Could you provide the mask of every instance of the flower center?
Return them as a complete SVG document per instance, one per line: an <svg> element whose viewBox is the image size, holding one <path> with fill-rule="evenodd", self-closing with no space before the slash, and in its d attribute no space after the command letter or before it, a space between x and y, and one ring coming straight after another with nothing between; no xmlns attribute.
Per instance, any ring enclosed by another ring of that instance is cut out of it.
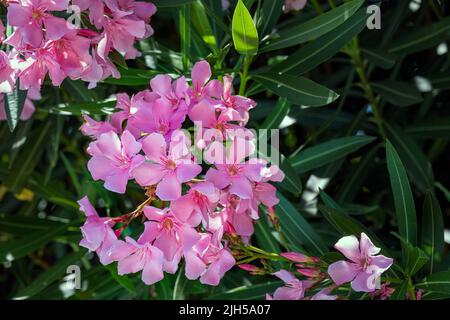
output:
<svg viewBox="0 0 450 320"><path fill-rule="evenodd" d="M240 170L238 169L240 168L235 165L230 165L229 167L228 165L228 170L227 170L229 175L232 176L236 176L239 172Z"/></svg>
<svg viewBox="0 0 450 320"><path fill-rule="evenodd" d="M165 219L164 220L162 224L164 229L167 229L165 230L169 231L173 228L174 224L172 220L173 219L167 218Z"/></svg>
<svg viewBox="0 0 450 320"><path fill-rule="evenodd" d="M41 10L36 9L32 11L32 18L35 20L40 20L43 16L43 12L42 14Z"/></svg>

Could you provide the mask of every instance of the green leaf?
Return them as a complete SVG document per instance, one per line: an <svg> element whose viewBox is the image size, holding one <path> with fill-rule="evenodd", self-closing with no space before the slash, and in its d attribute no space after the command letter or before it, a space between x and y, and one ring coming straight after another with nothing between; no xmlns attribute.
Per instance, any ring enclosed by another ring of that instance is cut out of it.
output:
<svg viewBox="0 0 450 320"><path fill-rule="evenodd" d="M272 129L278 129L284 118L288 115L290 108L290 103L288 103L287 99L283 98L280 98L270 114L268 115L261 126L261 128L269 130Z"/></svg>
<svg viewBox="0 0 450 320"><path fill-rule="evenodd" d="M320 256L324 254L327 250L327 249L320 237L306 220L297 210L282 194L278 193L277 195L280 200L279 204L276 207L276 212L279 219L282 230L288 242L296 248L306 247L312 254Z"/></svg>
<svg viewBox="0 0 450 320"><path fill-rule="evenodd" d="M450 39L450 17L445 17L439 21L426 26L422 26L415 30L408 33L400 39L394 42L390 47L388 51L390 53L400 54L405 55L424 50L446 41L446 39Z"/></svg>
<svg viewBox="0 0 450 320"><path fill-rule="evenodd" d="M110 77L104 80L103 83L108 84L112 84L126 86L148 86L150 79L157 75L161 73L161 72L153 70L135 69L130 68L126 69L118 67L118 69L120 72L120 78L116 79L117 78Z"/></svg>
<svg viewBox="0 0 450 320"><path fill-rule="evenodd" d="M196 0L152 0L151 2L157 7L173 7L182 5L190 3Z"/></svg>
<svg viewBox="0 0 450 320"><path fill-rule="evenodd" d="M393 67L395 63L397 58L395 55L387 53L387 52L382 50L376 49L367 49L361 48L361 52L369 61L370 62L379 67L383 69L389 70Z"/></svg>
<svg viewBox="0 0 450 320"><path fill-rule="evenodd" d="M391 297L391 300L406 300L406 296L408 291L409 284L409 280L403 280L395 287L395 291L393 293Z"/></svg>
<svg viewBox="0 0 450 320"><path fill-rule="evenodd" d="M44 272L40 274L35 279L30 285L25 288L18 291L15 295L14 299L21 300L30 298L37 294L46 288L54 282L60 279L67 274L67 267L74 264L82 258L86 254L87 250L83 248L78 251L71 253L60 260L49 269Z"/></svg>
<svg viewBox="0 0 450 320"><path fill-rule="evenodd" d="M339 95L333 91L326 88L306 78L291 75L274 73L261 73L252 77L258 82L271 91L281 97L285 98L293 104L304 106L321 106L329 104L337 99Z"/></svg>
<svg viewBox="0 0 450 320"><path fill-rule="evenodd" d="M121 286L131 293L136 293L136 290L135 285L132 280L126 276L122 276L117 273L117 263L113 263L115 264L110 264L105 266L105 268L109 270L112 278Z"/></svg>
<svg viewBox="0 0 450 320"><path fill-rule="evenodd" d="M373 88L380 96L391 104L395 106L400 106L400 107L413 105L422 102L423 100L422 96L415 86L411 85L407 83L398 81L390 80L386 80L384 81L371 83Z"/></svg>
<svg viewBox="0 0 450 320"><path fill-rule="evenodd" d="M391 183L392 191L394 198L396 218L400 234L407 242L414 246L417 244L417 231L416 210L411 189L405 169L397 152L389 140L386 140L386 150L387 164Z"/></svg>
<svg viewBox="0 0 450 320"><path fill-rule="evenodd" d="M204 42L212 51L216 53L218 51L216 39L212 28L207 15L206 10L204 6L201 1L197 0L191 4L191 10L192 18L191 20L194 27L197 32L201 37Z"/></svg>
<svg viewBox="0 0 450 320"><path fill-rule="evenodd" d="M406 133L422 138L446 138L450 137L450 118L443 116L442 117L430 119L423 121L418 122L413 124L405 129Z"/></svg>
<svg viewBox="0 0 450 320"><path fill-rule="evenodd" d="M36 232L23 238L16 240L11 241L4 243L0 243L0 262L14 261L40 248L45 245L56 237L61 235L67 232L68 227L79 223L78 221L71 223L62 225L53 229L44 231Z"/></svg>
<svg viewBox="0 0 450 320"><path fill-rule="evenodd" d="M4 103L6 116L8 125L11 132L15 129L20 119L26 99L27 95L27 91L20 90L20 82L21 81L17 80L14 87L12 92L4 94Z"/></svg>
<svg viewBox="0 0 450 320"><path fill-rule="evenodd" d="M441 272L435 273L427 277L421 282L415 285L416 288L420 288L425 290L426 291L438 292L441 293L450 294L450 271L443 271L445 272Z"/></svg>
<svg viewBox="0 0 450 320"><path fill-rule="evenodd" d="M342 158L368 144L375 140L376 138L367 136L363 137L351 136L353 137L347 137L334 139L312 147L303 150L290 159L291 164L297 173L303 173L317 168Z"/></svg>
<svg viewBox="0 0 450 320"><path fill-rule="evenodd" d="M16 193L20 193L20 192L26 183L28 178L31 174L38 163L47 143L48 143L47 138L52 122L48 121L40 126L33 132L32 137L26 144L9 172L10 173L5 183L9 189Z"/></svg>
<svg viewBox="0 0 450 320"><path fill-rule="evenodd" d="M84 114L91 115L110 115L115 111L115 107L117 102L115 101L92 102L84 103L75 103L63 104L45 109L40 110L46 111L52 114L80 116Z"/></svg>
<svg viewBox="0 0 450 320"><path fill-rule="evenodd" d="M179 13L180 32L181 46L181 50L184 70L187 71L189 64L191 40L191 6L187 5L183 5L183 6Z"/></svg>
<svg viewBox="0 0 450 320"><path fill-rule="evenodd" d="M422 150L413 139L404 133L402 129L398 127L385 122L384 126L388 137L399 154L401 160L404 165L411 180L421 191L434 190L434 178L431 164Z"/></svg>
<svg viewBox="0 0 450 320"><path fill-rule="evenodd" d="M268 252L277 253L281 252L281 250L278 242L272 233L272 231L267 218L267 211L266 214L260 217L255 225L255 237L258 244L258 247ZM265 207L261 209L265 212Z"/></svg>
<svg viewBox="0 0 450 320"><path fill-rule="evenodd" d="M359 238L362 232L366 233L376 246L381 248L386 255L391 255L390 252L384 244L376 235L376 234L362 224L358 221L346 214L340 206L324 192L320 191L320 197L325 205L319 204L318 208L325 218L342 236L353 235Z"/></svg>
<svg viewBox="0 0 450 320"><path fill-rule="evenodd" d="M431 83L433 89L449 89L450 87L450 75L447 73L449 72L444 72L440 73L437 73L433 75L430 76L429 79Z"/></svg>
<svg viewBox="0 0 450 320"><path fill-rule="evenodd" d="M261 52L265 52L290 47L315 39L331 31L339 26L351 17L359 8L363 4L364 0L353 0L316 17L304 23L295 25L287 30L279 32L278 37L273 39L270 39L260 51Z"/></svg>
<svg viewBox="0 0 450 320"><path fill-rule="evenodd" d="M409 278L413 276L427 263L429 259L427 255L419 248L414 246L407 242L404 238L397 234L393 232L396 237L400 239L402 248L404 253L405 253L403 259L404 270Z"/></svg>
<svg viewBox="0 0 450 320"><path fill-rule="evenodd" d="M232 24L232 35L235 48L240 54L245 55L252 55L257 53L259 40L258 37L258 33L252 18L248 10L242 1L243 0L238 0L238 2L233 15Z"/></svg>
<svg viewBox="0 0 450 320"><path fill-rule="evenodd" d="M274 292L277 288L283 285L281 281L272 281L274 282L269 282L255 285L251 285L238 287L231 290L208 297L207 300L260 300L264 299L266 294Z"/></svg>
<svg viewBox="0 0 450 320"><path fill-rule="evenodd" d="M305 73L313 69L320 64L328 60L341 50L351 39L364 29L366 25L367 15L365 8L363 8L338 27L300 49L295 53L289 56L290 57L270 70L277 73L286 73L300 75Z"/></svg>
<svg viewBox="0 0 450 320"><path fill-rule="evenodd" d="M47 219L43 219L30 217L16 216L6 215L8 216L0 216L0 233L6 233L16 235L25 235L30 234L34 232L44 231L48 231L54 228L56 228L62 225L63 223Z"/></svg>
<svg viewBox="0 0 450 320"><path fill-rule="evenodd" d="M272 30L276 23L282 13L282 9L284 4L284 0L273 0L271 1L264 1L262 5L261 14L259 18L261 22L259 30L261 35L269 34Z"/></svg>
<svg viewBox="0 0 450 320"><path fill-rule="evenodd" d="M283 172L285 175L285 177L281 183L279 183L282 188L291 193L295 195L300 195L302 191L302 183L297 172L296 171L292 166L290 160L282 155L281 154L281 159L280 168Z"/></svg>
<svg viewBox="0 0 450 320"><path fill-rule="evenodd" d="M444 249L444 224L442 212L437 199L431 192L427 192L423 206L422 227L422 247L426 253L430 256L430 262L428 266L429 274L431 274L435 271L436 267L434 263L435 261L439 262Z"/></svg>

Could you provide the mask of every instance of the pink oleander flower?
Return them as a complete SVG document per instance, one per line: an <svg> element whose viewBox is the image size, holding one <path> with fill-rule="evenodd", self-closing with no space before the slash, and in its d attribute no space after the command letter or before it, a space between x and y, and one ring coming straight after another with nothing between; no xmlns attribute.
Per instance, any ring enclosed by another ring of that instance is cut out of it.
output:
<svg viewBox="0 0 450 320"><path fill-rule="evenodd" d="M137 111L133 118L133 125L145 133L158 133L162 135L167 139L170 138L174 131L181 128L186 116L185 110L177 110L173 109L171 103L167 100L163 98L158 98Z"/></svg>
<svg viewBox="0 0 450 320"><path fill-rule="evenodd" d="M118 240L112 228L115 223L111 218L107 217L103 218L99 217L95 209L89 201L88 197L84 197L78 202L81 211L83 211L87 219L81 229L83 236L82 240L80 241L80 245L92 251L95 251L99 257L101 263L105 265L111 263L112 261L109 256L109 251L114 242Z"/></svg>
<svg viewBox="0 0 450 320"><path fill-rule="evenodd" d="M89 10L89 18L91 22L97 29L101 29L104 17L104 5L103 0L72 0L73 5L78 6L80 10L80 11L84 11Z"/></svg>
<svg viewBox="0 0 450 320"><path fill-rule="evenodd" d="M351 281L351 285L352 289L358 292L372 292L377 288L378 280L382 273L389 269L393 262L393 259L381 255L377 255L381 249L376 247L367 236L365 233L361 233L360 241L353 235L341 238L335 245L335 248L341 252L349 261L338 261L330 265L328 269L328 273L332 279L338 286Z"/></svg>
<svg viewBox="0 0 450 320"><path fill-rule="evenodd" d="M136 241L130 237L126 237L126 241L119 240L115 242L108 252L112 261L118 261L118 274L121 275L132 273L136 273L142 270L142 280L145 284L150 285L156 283L164 278L164 274L163 270L165 261L163 252L149 242L145 241L145 233Z"/></svg>
<svg viewBox="0 0 450 320"><path fill-rule="evenodd" d="M156 99L156 95L151 93L147 90L138 93L130 98L127 94L123 93L116 95L117 100L116 109L120 110L122 111L115 112L111 117L110 123L115 127L117 131L121 132L123 128L129 131L137 138L141 137L141 131L138 126L135 115L137 114L139 110L145 107L150 104Z"/></svg>
<svg viewBox="0 0 450 320"><path fill-rule="evenodd" d="M252 182L261 182L263 178L262 172L265 167L263 163L248 162L244 162L244 159L254 153L254 143L237 138L232 141L229 149L226 149L222 143L216 141L212 143L206 151L205 158L208 162L214 164L216 168L210 168L205 176L207 181L212 182L217 188L222 189L230 186L229 193L239 196L242 199L252 199L254 195Z"/></svg>
<svg viewBox="0 0 450 320"><path fill-rule="evenodd" d="M133 45L136 40L141 40L150 37L153 33L153 29L143 20L137 18L133 11L122 11L120 7L112 1L108 1L112 8L108 7L108 15L105 15L102 24L104 30L102 34L102 38L98 45L97 51L100 57L106 60L111 50L114 49L126 56L130 53L134 58L136 55L136 50ZM147 15L151 16L156 12L156 8L153 4L148 4L148 10ZM143 14L141 10L139 14Z"/></svg>
<svg viewBox="0 0 450 320"><path fill-rule="evenodd" d="M197 244L185 253L186 271L186 277L191 280L194 280L200 277L200 283L217 286L224 274L234 266L236 262L234 258L228 250L222 245L221 241L223 233L222 228L213 234L203 234Z"/></svg>
<svg viewBox="0 0 450 320"><path fill-rule="evenodd" d="M118 135L111 130L110 132L101 134L98 140L91 143L88 150L92 157L88 163L88 168L94 180L105 180L104 187L111 191L119 193L125 193L127 183L132 177L131 173L133 169L137 167L144 161L144 157L138 154L141 149L141 144L137 142L130 132L124 131L119 139Z"/></svg>
<svg viewBox="0 0 450 320"><path fill-rule="evenodd" d="M93 119L87 115L83 115L83 119L86 120L80 128L80 132L81 131L83 135L92 137L93 138L97 139L99 138L101 134L111 132L109 131L116 132L116 128L112 126L109 122L97 121Z"/></svg>
<svg viewBox="0 0 450 320"><path fill-rule="evenodd" d="M220 194L218 190L212 183L206 182L199 182L191 185L189 191L178 199L171 202L170 207L180 220L185 221L196 227L202 220L203 220L206 225L209 215L213 214L219 200Z"/></svg>
<svg viewBox="0 0 450 320"><path fill-rule="evenodd" d="M223 77L224 85L224 89L222 97L222 101L225 107L230 108L237 111L240 117L239 121L242 126L246 125L249 119L249 110L254 108L256 106L256 102L249 98L237 95L232 95L232 91L233 85L232 87L233 78L227 75Z"/></svg>
<svg viewBox="0 0 450 320"><path fill-rule="evenodd" d="M153 133L146 137L142 141L142 146L148 161L143 163L133 170L133 175L137 182L142 186L146 186L157 185L156 194L161 200L176 200L181 197L181 184L190 181L200 173L202 169L200 165L196 164L192 161L189 148L190 143L182 131L175 131L168 148L164 138L161 134Z"/></svg>
<svg viewBox="0 0 450 320"><path fill-rule="evenodd" d="M191 120L202 129L197 135L197 140L199 140L196 147L203 149L212 141L222 141L226 139L228 133L233 133L234 130L245 133L246 129L238 125L233 123L234 122L241 120L239 113L235 110L231 108L222 109L218 106L214 105L206 100L202 100L191 108L191 110L188 115Z"/></svg>
<svg viewBox="0 0 450 320"><path fill-rule="evenodd" d="M284 282L285 286L277 289L274 294L273 298L268 295L269 299L280 300L300 300L304 298L306 290L310 288L312 284L310 281L302 281L296 278L293 274L286 270L281 270L273 274Z"/></svg>
<svg viewBox="0 0 450 320"><path fill-rule="evenodd" d="M45 77L48 72L54 86L59 86L67 76L74 80L81 78L86 70L92 62L92 58L89 53L90 44L90 40L86 38L77 35L75 31L70 31L58 40L48 41L43 47L39 49L26 59L26 66L19 74L22 89L27 89L32 88L39 90L43 83Z"/></svg>
<svg viewBox="0 0 450 320"><path fill-rule="evenodd" d="M223 91L223 87L219 80L210 80L212 74L210 66L208 62L203 60L196 63L193 67L191 75L192 79L192 88L190 89L190 93L191 97L195 102L199 102L203 99L215 98L219 99L221 96Z"/></svg>
<svg viewBox="0 0 450 320"><path fill-rule="evenodd" d="M148 242L152 242L154 246L158 248L163 252L164 256L167 261L172 261L180 250L184 252L191 249L200 239L200 236L194 228L187 223L182 221L167 208L163 209L148 206L144 208L144 214L149 221L145 223L145 231L142 236Z"/></svg>
<svg viewBox="0 0 450 320"><path fill-rule="evenodd" d="M172 82L172 78L167 75L158 75L150 81L150 85L153 92L159 95L159 97L167 101L171 106L173 111L178 111L182 112L187 113L188 106L190 103L190 98L188 92L189 87L186 80L184 76L181 77L175 81Z"/></svg>
<svg viewBox="0 0 450 320"><path fill-rule="evenodd" d="M47 40L57 40L64 36L69 30L66 20L54 16L49 12L54 11L67 11L69 0L20 0L17 3L13 2L9 2L7 15L8 23L12 26L17 27L15 34L19 36L24 43L30 45L35 48L38 48L42 43L44 39L44 32L43 27L45 27L45 35Z"/></svg>
<svg viewBox="0 0 450 320"><path fill-rule="evenodd" d="M284 7L284 12L286 13L290 11L297 11L302 10L305 6L307 2L307 0L285 0Z"/></svg>

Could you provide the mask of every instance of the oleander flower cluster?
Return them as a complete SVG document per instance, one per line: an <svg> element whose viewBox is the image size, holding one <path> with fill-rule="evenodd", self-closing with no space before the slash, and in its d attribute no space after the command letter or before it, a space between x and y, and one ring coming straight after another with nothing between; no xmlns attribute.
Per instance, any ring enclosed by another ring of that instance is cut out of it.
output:
<svg viewBox="0 0 450 320"><path fill-rule="evenodd" d="M276 189L270 182L282 181L285 174L276 166L255 157L254 134L245 127L249 119L249 110L257 106L252 99L233 94L232 76L224 75L222 81L211 79L211 67L205 60L194 64L189 81L184 75L175 80L167 75L158 75L150 81L150 88L132 96L117 94L117 111L106 121L97 121L86 115L80 131L94 139L87 149L90 158L88 168L94 180L102 181L106 189L118 193L125 193L130 182L139 185L148 199L131 213L117 217L99 217L87 198L80 200L80 206L88 219L82 228L83 238L81 245L97 253L102 264L117 262L119 275L142 271L142 280L147 284L152 284L164 278L164 272L175 273L182 258L185 265L185 274L188 279L199 279L202 284L218 285L220 280L236 263L226 239L237 237L247 243L254 230L254 224L260 215L259 205L271 208L277 204ZM137 217L143 218L145 231L136 239L129 237L121 238L122 231Z"/></svg>
<svg viewBox="0 0 450 320"><path fill-rule="evenodd" d="M343 237L335 244L335 248L349 260L341 260L328 264L316 257L309 257L301 253L293 252L281 253L280 255L295 264L296 271L280 270L272 274L283 281L284 285L276 290L273 295L267 294L266 299L285 300L332 300L343 299L337 293L339 287L350 283L351 288L356 292L369 292L372 298L378 297L383 300L389 298L394 291L387 283L381 284L381 275L391 267L394 259L379 254L381 249L375 246L365 233L361 233L360 239L352 235Z"/></svg>
<svg viewBox="0 0 450 320"><path fill-rule="evenodd" d="M0 39L2 44L8 46L8 51L0 50L0 94L9 93L19 81L21 90L28 90L30 99L37 99L47 73L53 86L60 86L66 77L75 80L80 79L89 83L89 88L94 88L97 83L111 76L116 78L120 78L120 73L110 58L112 54L120 54L125 59L133 59L140 55L134 46L135 42L149 37L154 33L149 23L157 8L149 2L129 0L10 0L5 2L7 7L7 24L12 27L12 33L5 38L5 26L0 22ZM31 100L21 119L27 119L31 108Z"/></svg>

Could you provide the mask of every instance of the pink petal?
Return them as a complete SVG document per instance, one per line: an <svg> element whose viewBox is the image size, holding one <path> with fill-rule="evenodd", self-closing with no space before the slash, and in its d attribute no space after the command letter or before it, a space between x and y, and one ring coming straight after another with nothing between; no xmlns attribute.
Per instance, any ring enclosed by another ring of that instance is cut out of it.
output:
<svg viewBox="0 0 450 320"><path fill-rule="evenodd" d="M338 250L347 258L352 261L356 263L358 263L360 260L361 255L359 247L359 242L357 238L353 235L349 236L342 237L337 243L336 243L334 247Z"/></svg>
<svg viewBox="0 0 450 320"><path fill-rule="evenodd" d="M253 197L252 185L248 179L244 177L238 177L240 178L236 178L232 179L232 185L230 189L230 193L238 196L243 199L252 199Z"/></svg>
<svg viewBox="0 0 450 320"><path fill-rule="evenodd" d="M358 273L360 269L357 265L346 261L341 260L336 262L332 264L328 267L328 273L332 279L336 284L336 285L340 285L347 282L352 281Z"/></svg>
<svg viewBox="0 0 450 320"><path fill-rule="evenodd" d="M132 171L133 176L139 185L144 186L149 186L157 184L165 176L165 172L160 164L143 163Z"/></svg>
<svg viewBox="0 0 450 320"><path fill-rule="evenodd" d="M181 183L177 178L175 174L169 174L164 177L160 182L157 187L156 191L156 195L162 200L167 201L177 200L181 195Z"/></svg>
<svg viewBox="0 0 450 320"><path fill-rule="evenodd" d="M208 81L211 77L211 70L210 66L208 62L204 60L197 62L194 66L192 70L192 81L195 89L199 89L203 87Z"/></svg>
<svg viewBox="0 0 450 320"><path fill-rule="evenodd" d="M295 281L299 281L291 272L282 269L282 270L275 272L274 275L276 276L284 282L287 283Z"/></svg>
<svg viewBox="0 0 450 320"><path fill-rule="evenodd" d="M374 274L365 272L359 272L351 284L352 289L356 291L357 292L373 292L377 288L377 284L379 276L379 274L375 273Z"/></svg>
<svg viewBox="0 0 450 320"><path fill-rule="evenodd" d="M361 233L360 240L360 251L362 256L371 256L375 255L379 253L381 249L375 246L365 233Z"/></svg>
<svg viewBox="0 0 450 320"><path fill-rule="evenodd" d="M190 280L194 280L201 276L204 271L205 271L206 267L205 263L198 257L196 253L191 250L191 251L188 252L184 254L185 260L185 273L186 277Z"/></svg>
<svg viewBox="0 0 450 320"><path fill-rule="evenodd" d="M191 163L193 164L182 164L178 165L176 169L176 173L177 177L180 182L187 182L191 180L197 176L202 170L201 166L197 164Z"/></svg>
<svg viewBox="0 0 450 320"><path fill-rule="evenodd" d="M109 159L102 156L93 156L88 162L87 166L94 180L104 179L109 175L115 172L116 168L113 165Z"/></svg>
<svg viewBox="0 0 450 320"><path fill-rule="evenodd" d="M118 172L105 178L105 182L104 187L109 190L118 193L122 194L125 193L127 184L128 183L129 175L127 171L122 171L124 172Z"/></svg>
<svg viewBox="0 0 450 320"><path fill-rule="evenodd" d="M128 131L126 130L122 133L121 138L121 140L123 148L123 150L126 156L130 157L130 158L137 154L141 149L141 144L138 142L136 140L132 134Z"/></svg>
<svg viewBox="0 0 450 320"><path fill-rule="evenodd" d="M164 138L161 134L157 133L153 133L148 136L142 141L142 147L148 159L158 163L161 161L161 157L165 157L167 154L167 147L166 142Z"/></svg>
<svg viewBox="0 0 450 320"><path fill-rule="evenodd" d="M230 183L225 174L221 171L219 171L213 168L210 168L206 174L205 177L207 181L213 183L217 188L222 189L223 189L229 185Z"/></svg>
<svg viewBox="0 0 450 320"><path fill-rule="evenodd" d="M162 265L164 261L162 252L156 248L151 248L151 256L147 257L144 268L142 274L142 279L145 284L150 285L155 283L163 279L164 275L162 269Z"/></svg>
<svg viewBox="0 0 450 320"><path fill-rule="evenodd" d="M139 250L123 259L118 261L118 274L121 275L132 273L135 273L143 269L145 263L144 256L142 252L143 249L139 249Z"/></svg>

